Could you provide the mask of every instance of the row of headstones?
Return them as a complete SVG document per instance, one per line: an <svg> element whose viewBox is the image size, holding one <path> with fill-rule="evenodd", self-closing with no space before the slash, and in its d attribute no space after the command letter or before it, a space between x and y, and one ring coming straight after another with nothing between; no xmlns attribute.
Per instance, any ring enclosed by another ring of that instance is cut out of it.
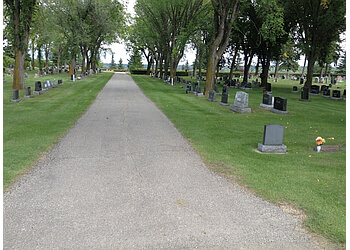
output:
<svg viewBox="0 0 350 250"><path fill-rule="evenodd" d="M317 83L327 83L328 85L328 77L322 77L318 78L320 77L315 77L315 78L314 82ZM331 84L337 84L337 80L335 76L332 76L331 79Z"/></svg>
<svg viewBox="0 0 350 250"><path fill-rule="evenodd" d="M41 81L36 81L35 84L35 90L33 91L33 95L32 95L31 91L31 87L26 87L25 90L25 98L32 98L33 96L34 95L39 95L43 94L44 91L48 91L49 89L57 87L59 85L63 85L62 79L59 79L57 84L56 85L56 80L53 81L49 80L43 82L43 84L41 84ZM18 89L14 89L13 92L13 100L12 98L11 102L20 102L21 100L19 97L19 91Z"/></svg>
<svg viewBox="0 0 350 250"><path fill-rule="evenodd" d="M332 97L330 96L331 92L329 88L333 86L330 84L329 86L325 85L322 85L321 88L321 92L323 93L323 97L338 100L344 98L342 99L346 100L346 89L344 89L342 98L341 95L341 91L339 90L333 90L332 93ZM309 94L311 95L319 95L320 93L320 86L316 85L312 85L311 88L310 93L309 93L309 89L305 87L301 88L301 100L305 101L309 101ZM298 90L297 86L293 86L293 93L297 93L299 91Z"/></svg>

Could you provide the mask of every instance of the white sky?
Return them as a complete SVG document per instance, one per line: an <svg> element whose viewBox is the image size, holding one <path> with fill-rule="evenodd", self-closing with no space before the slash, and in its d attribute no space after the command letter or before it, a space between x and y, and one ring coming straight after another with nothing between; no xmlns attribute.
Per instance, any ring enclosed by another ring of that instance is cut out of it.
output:
<svg viewBox="0 0 350 250"><path fill-rule="evenodd" d="M113 44L109 46L115 54L114 55L114 60L116 64L118 64L121 57L122 61L123 59L123 64L127 64L129 59L130 59L130 55L126 50L126 46L122 43L113 43ZM185 55L181 60L179 64L182 65L186 64L186 61L188 61L189 65L192 65L195 59L195 51L188 47L185 51ZM136 0L121 0L122 2L126 6L126 11L132 15L135 15L134 8L134 6L136 2ZM105 59L103 55L102 54L102 59L101 57L102 62L109 63L111 62L111 57L112 57L111 53L106 53ZM297 62L302 66L304 62L304 56L301 56L301 59ZM342 45L345 51L346 42L344 41ZM143 59L143 63L147 65L147 63L146 59ZM346 38L346 33L340 37ZM256 64L256 59L255 62Z"/></svg>
<svg viewBox="0 0 350 250"><path fill-rule="evenodd" d="M126 46L122 43L114 43L111 45L107 47L111 48L114 53L114 60L116 64L118 64L121 57L122 61L123 59L123 64L127 64L129 59L130 59L130 55L126 50ZM195 52L191 49L189 49L184 57L180 62L180 65L185 64L188 59L190 65L192 65L195 59ZM126 7L127 5L126 11L132 15L136 14L135 13L133 8L136 2L136 0L122 0L122 1ZM110 63L112 57L111 53L106 53L106 57L105 59L103 53L101 57L102 62L106 63ZM143 61L144 64L148 64L145 58Z"/></svg>

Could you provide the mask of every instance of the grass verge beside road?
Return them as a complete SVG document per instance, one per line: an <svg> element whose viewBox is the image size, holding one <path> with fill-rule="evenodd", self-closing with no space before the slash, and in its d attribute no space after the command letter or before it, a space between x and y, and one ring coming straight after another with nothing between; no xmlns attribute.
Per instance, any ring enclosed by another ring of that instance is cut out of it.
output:
<svg viewBox="0 0 350 250"><path fill-rule="evenodd" d="M6 76L6 80L3 85L3 185L5 190L20 175L26 172L41 156L52 148L52 146L58 142L60 137L64 136L67 132L85 112L100 91L114 74L108 73L103 73L84 78L75 82L71 82L67 74L58 74L45 76L38 78L34 78L34 71L29 71L28 76L29 78L25 80L25 86L35 90L35 81L43 81L56 79L56 84L58 79L63 79L63 85L50 90L41 95L37 95L32 98L24 98L25 90L20 91L20 97L22 101L18 103L10 103L13 97L12 86L12 77Z"/></svg>
<svg viewBox="0 0 350 250"><path fill-rule="evenodd" d="M346 105L344 101L333 100L319 96L310 96L311 102L300 102L300 88L298 82L289 80L281 80L277 83L272 83L273 96L280 96L288 99L287 108L289 115L279 115L263 109L259 108L262 98L262 88L255 88L249 92L249 106L252 110L252 114L240 114L231 112L228 107L224 107L192 94L185 94L185 88L180 88L181 84L171 86L161 81L145 76L132 75L134 79L149 98L156 103L159 107L191 143L207 164L217 172L237 181L259 196L276 204L287 204L291 208L295 208L305 213L304 224L310 231L320 234L340 244L345 244L346 238L345 230L346 224L346 153L345 149L346 139ZM261 154L254 151L263 139L264 124L278 123L284 126L284 143L287 147L287 154ZM340 152L324 152L318 153L312 149L318 136L325 138L327 145L340 145ZM237 90L230 88L229 104L232 104ZM292 85L298 85L299 93L292 93ZM341 83L337 86L345 87L345 83ZM221 97L217 96L219 102Z"/></svg>

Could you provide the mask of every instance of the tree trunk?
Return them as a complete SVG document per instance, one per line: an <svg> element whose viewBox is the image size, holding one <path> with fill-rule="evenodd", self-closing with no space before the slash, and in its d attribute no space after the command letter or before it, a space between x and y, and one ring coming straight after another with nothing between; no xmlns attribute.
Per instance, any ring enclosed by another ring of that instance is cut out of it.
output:
<svg viewBox="0 0 350 250"><path fill-rule="evenodd" d="M214 89L215 87L215 80L214 82L215 72L216 66L218 62L218 59L216 53L216 49L214 49L218 46L215 44L214 44L210 46L210 50L208 64L206 75L206 81L205 90L206 88L205 94L206 96L209 92L209 91Z"/></svg>
<svg viewBox="0 0 350 250"><path fill-rule="evenodd" d="M258 76L259 74L259 66L260 58L258 58L256 66L255 70L256 69L255 75Z"/></svg>
<svg viewBox="0 0 350 250"><path fill-rule="evenodd" d="M302 77L304 78L304 74L306 65L306 60L307 62L306 54L305 56L304 63L301 76Z"/></svg>
<svg viewBox="0 0 350 250"><path fill-rule="evenodd" d="M248 83L248 78L249 70L251 65L252 59L253 56L248 54L248 53L244 55L245 60L244 71L243 82Z"/></svg>
<svg viewBox="0 0 350 250"><path fill-rule="evenodd" d="M328 70L328 64L326 62L325 73L324 75L327 76Z"/></svg>
<svg viewBox="0 0 350 250"><path fill-rule="evenodd" d="M320 78L323 77L323 68L322 66L320 73Z"/></svg>
<svg viewBox="0 0 350 250"><path fill-rule="evenodd" d="M68 75L71 76L73 73L74 75L74 71L76 66L76 59L74 55L73 58L72 58L70 67Z"/></svg>
<svg viewBox="0 0 350 250"><path fill-rule="evenodd" d="M277 59L276 63L275 72L275 82L278 82L278 76L279 66L279 62Z"/></svg>
<svg viewBox="0 0 350 250"><path fill-rule="evenodd" d="M269 58L265 58L267 59L262 59L261 61L262 67L261 82L261 86L265 87L267 83L269 70L270 62Z"/></svg>
<svg viewBox="0 0 350 250"><path fill-rule="evenodd" d="M316 61L316 57L314 56L309 58L308 59L308 63L307 70L306 81L304 85L304 87L310 88L309 89L310 92L311 88L312 82L314 70L314 65Z"/></svg>
<svg viewBox="0 0 350 250"><path fill-rule="evenodd" d="M34 41L32 41L32 70L35 70L35 57L34 59L35 48Z"/></svg>
<svg viewBox="0 0 350 250"><path fill-rule="evenodd" d="M25 57L26 53L24 53L20 50L17 48L15 51L15 65L13 79L13 84L12 89L24 89L24 73Z"/></svg>
<svg viewBox="0 0 350 250"><path fill-rule="evenodd" d="M215 86L214 78L215 74L215 69L217 65L220 58L227 47L231 34L233 22L237 15L240 3L240 1L230 1L228 5L224 6L223 2L216 2L212 1L213 5L217 7L214 12L214 24L216 31L213 35L211 39L210 47L209 52L209 57L207 69L207 76L204 95L208 95L210 90L214 90Z"/></svg>
<svg viewBox="0 0 350 250"><path fill-rule="evenodd" d="M229 76L229 80L232 81L233 76L233 72L235 65L235 63L238 51L238 46L236 46L234 53L234 54L231 65Z"/></svg>
<svg viewBox="0 0 350 250"><path fill-rule="evenodd" d="M48 68L49 64L49 51L48 47L45 47L45 67Z"/></svg>

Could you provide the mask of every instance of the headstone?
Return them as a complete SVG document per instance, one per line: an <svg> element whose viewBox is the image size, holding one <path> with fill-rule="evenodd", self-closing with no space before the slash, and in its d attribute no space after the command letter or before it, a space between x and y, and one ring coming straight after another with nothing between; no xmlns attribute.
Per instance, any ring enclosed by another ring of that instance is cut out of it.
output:
<svg viewBox="0 0 350 250"><path fill-rule="evenodd" d="M301 97L300 101L310 101L309 98L309 89L307 87L303 87L302 89L301 87Z"/></svg>
<svg viewBox="0 0 350 250"><path fill-rule="evenodd" d="M216 93L219 93L219 89L217 85L216 84L214 88Z"/></svg>
<svg viewBox="0 0 350 250"><path fill-rule="evenodd" d="M63 85L62 79L58 79L58 85Z"/></svg>
<svg viewBox="0 0 350 250"><path fill-rule="evenodd" d="M13 100L12 98L11 102L20 102L21 100L19 97L19 90L18 89L14 89L13 92Z"/></svg>
<svg viewBox="0 0 350 250"><path fill-rule="evenodd" d="M263 143L259 143L258 145L258 149L260 152L269 153L286 153L287 149L287 147L283 144L283 140L284 126L277 124L269 124L264 126L264 132Z"/></svg>
<svg viewBox="0 0 350 250"><path fill-rule="evenodd" d="M236 94L234 102L234 104L230 106L230 110L234 112L241 113L251 113L251 108L248 107L248 102L249 96L247 93L240 91L239 90Z"/></svg>
<svg viewBox="0 0 350 250"><path fill-rule="evenodd" d="M209 98L207 98L207 100L213 102L217 102L216 97L216 92L214 90L210 90L209 93Z"/></svg>
<svg viewBox="0 0 350 250"><path fill-rule="evenodd" d="M271 92L272 90L271 83L266 83L266 90L267 92Z"/></svg>
<svg viewBox="0 0 350 250"><path fill-rule="evenodd" d="M75 75L73 73L71 76L71 81L73 81L74 83L75 79Z"/></svg>
<svg viewBox="0 0 350 250"><path fill-rule="evenodd" d="M45 81L43 82L42 91L48 91L49 90L48 86L47 81Z"/></svg>
<svg viewBox="0 0 350 250"><path fill-rule="evenodd" d="M313 82L318 83L319 83L319 77L315 77L315 81Z"/></svg>
<svg viewBox="0 0 350 250"><path fill-rule="evenodd" d="M23 97L28 98L32 98L31 91L31 87L26 87L25 92L25 96Z"/></svg>
<svg viewBox="0 0 350 250"><path fill-rule="evenodd" d="M300 85L303 85L304 83L304 78L302 76L300 79Z"/></svg>
<svg viewBox="0 0 350 250"><path fill-rule="evenodd" d="M331 99L333 99L337 100L341 99L340 92L339 90L333 90L332 96Z"/></svg>
<svg viewBox="0 0 350 250"><path fill-rule="evenodd" d="M36 81L35 84L35 91L42 91L41 81L40 83L40 81Z"/></svg>
<svg viewBox="0 0 350 250"><path fill-rule="evenodd" d="M287 99L282 97L275 97L274 100L274 106L271 110L271 112L279 114L289 114L289 111L287 111Z"/></svg>
<svg viewBox="0 0 350 250"><path fill-rule="evenodd" d="M222 94L223 95L224 94L229 95L229 87L227 85L223 85Z"/></svg>
<svg viewBox="0 0 350 250"><path fill-rule="evenodd" d="M317 85L313 85L311 86L310 95L319 95L319 86Z"/></svg>
<svg viewBox="0 0 350 250"><path fill-rule="evenodd" d="M330 89L327 88L327 89L323 91L323 97L328 98L330 98Z"/></svg>
<svg viewBox="0 0 350 250"><path fill-rule="evenodd" d="M187 95L190 91L191 93L191 85L189 82L187 85L187 88L185 90Z"/></svg>
<svg viewBox="0 0 350 250"><path fill-rule="evenodd" d="M292 91L293 93L297 93L298 91L298 90L297 86L293 86L293 90Z"/></svg>
<svg viewBox="0 0 350 250"><path fill-rule="evenodd" d="M321 92L324 92L327 88L328 90L328 86L326 85L321 85Z"/></svg>
<svg viewBox="0 0 350 250"><path fill-rule="evenodd" d="M218 103L223 106L228 106L229 105L228 102L228 95L226 94L222 94L221 98L221 102Z"/></svg>
<svg viewBox="0 0 350 250"><path fill-rule="evenodd" d="M346 89L344 89L343 94L343 99L345 102L346 98Z"/></svg>
<svg viewBox="0 0 350 250"><path fill-rule="evenodd" d="M203 96L203 94L201 90L200 84L201 83L197 82L195 92L196 96Z"/></svg>
<svg viewBox="0 0 350 250"><path fill-rule="evenodd" d="M24 78L27 79L28 79L28 77L27 73L24 73Z"/></svg>
<svg viewBox="0 0 350 250"><path fill-rule="evenodd" d="M272 94L268 93L264 93L263 96L263 103L260 104L260 107L266 109L271 110L273 107L273 99Z"/></svg>

